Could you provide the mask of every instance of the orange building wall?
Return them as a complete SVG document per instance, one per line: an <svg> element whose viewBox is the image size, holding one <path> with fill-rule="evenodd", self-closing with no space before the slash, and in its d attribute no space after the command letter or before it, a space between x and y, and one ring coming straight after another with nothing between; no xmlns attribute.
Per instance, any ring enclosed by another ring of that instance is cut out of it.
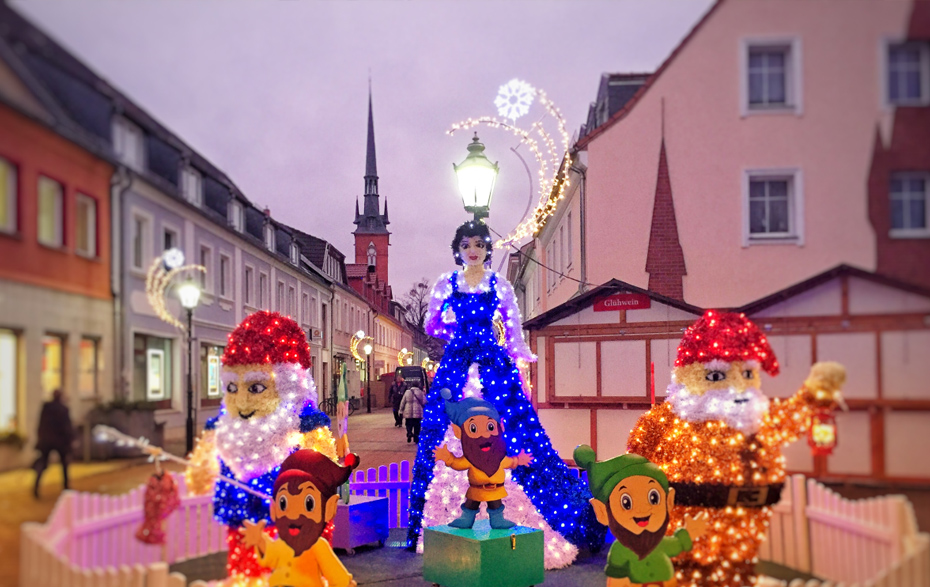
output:
<svg viewBox="0 0 930 587"><path fill-rule="evenodd" d="M14 235L0 234L0 278L103 299L111 298L110 277L111 250L110 239L110 201L109 186L114 166L4 106L0 106L0 155L17 167L18 210L18 232ZM55 249L39 244L37 238L37 185L40 174L62 183L64 192L63 248ZM75 253L75 217L76 197L79 192L97 200L97 258L89 259Z"/></svg>
<svg viewBox="0 0 930 587"><path fill-rule="evenodd" d="M384 283L389 283L388 276L389 235L385 234L355 234L355 264L367 265L368 244L373 242L377 255L376 264L376 276Z"/></svg>

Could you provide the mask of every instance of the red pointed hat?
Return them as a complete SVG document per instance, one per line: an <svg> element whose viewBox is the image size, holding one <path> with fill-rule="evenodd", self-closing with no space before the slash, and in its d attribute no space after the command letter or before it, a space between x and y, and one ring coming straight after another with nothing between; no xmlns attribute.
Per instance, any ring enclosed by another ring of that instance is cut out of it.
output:
<svg viewBox="0 0 930 587"><path fill-rule="evenodd" d="M758 361L764 371L773 376L779 374L779 366L775 355L765 336L754 323L741 313L723 312L709 309L700 319L687 329L679 345L675 363L676 367L685 366L696 362L705 363L716 359L727 362L752 360Z"/></svg>
<svg viewBox="0 0 930 587"><path fill-rule="evenodd" d="M304 369L309 369L311 364L310 352L305 333L294 320L275 312L259 311L247 316L228 337L228 343L222 357L222 363L226 366L257 364L299 363Z"/></svg>

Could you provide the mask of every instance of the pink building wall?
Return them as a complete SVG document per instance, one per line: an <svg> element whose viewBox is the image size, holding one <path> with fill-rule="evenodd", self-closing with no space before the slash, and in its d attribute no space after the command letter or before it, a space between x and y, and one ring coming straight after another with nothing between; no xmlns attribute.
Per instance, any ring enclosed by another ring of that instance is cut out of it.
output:
<svg viewBox="0 0 930 587"><path fill-rule="evenodd" d="M876 267L876 243L867 213L867 183L876 128L887 134L893 112L882 103L884 43L905 37L912 5L908 2L830 0L787 3L773 0L727 1L720 3L675 54L626 116L588 142L587 205L588 281L601 284L614 277L645 288L649 279L645 267L663 124L679 238L685 255L684 299L699 306L737 306L844 262L873 271ZM803 225L800 244L743 244L743 170L760 168L799 168ZM743 114L741 107L741 57L744 39L793 38L800 50L801 77L798 112Z"/></svg>

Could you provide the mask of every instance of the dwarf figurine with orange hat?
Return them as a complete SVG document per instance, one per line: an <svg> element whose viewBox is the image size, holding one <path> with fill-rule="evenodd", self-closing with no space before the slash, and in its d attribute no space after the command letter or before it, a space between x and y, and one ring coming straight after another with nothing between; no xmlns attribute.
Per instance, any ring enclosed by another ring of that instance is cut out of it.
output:
<svg viewBox="0 0 930 587"><path fill-rule="evenodd" d="M272 503L270 509L271 519L278 531L278 539L270 538L264 530L266 524L264 520L257 523L246 521L240 532L246 545L257 549L260 554L259 563L274 569L267 583L271 587L317 587L325 584L331 587L353 587L357 584L336 556L328 542L321 538L324 527L335 517L339 500L336 489L348 480L352 470L360 464L358 456L351 453L346 455L344 468L316 451L305 449L294 453L283 462L274 485Z"/></svg>
<svg viewBox="0 0 930 587"><path fill-rule="evenodd" d="M207 421L204 432L190 458L192 464L187 471L188 488L195 493L213 492L214 516L228 527L228 573L240 579L264 577L269 571L256 561L254 550L245 546L238 531L246 520L255 523L269 518L267 502L259 496L271 494L280 464L292 453L303 448L311 448L334 461L337 457L329 418L317 408L317 392L310 373L310 355L306 335L293 319L272 312L260 311L249 316L231 333L222 358L221 381L225 392L219 415ZM236 480L241 485L233 485L218 476Z"/></svg>
<svg viewBox="0 0 930 587"><path fill-rule="evenodd" d="M666 400L643 415L630 434L627 448L661 467L675 492L675 503L671 513L671 527L681 524L686 515L693 517L704 511L708 517L708 533L694 542L693 549L675 559L679 586L707 586L740 587L754 584L758 548L766 532L772 506L779 501L785 477L785 467L781 449L805 433L816 410L833 410L842 400L839 389L845 380L845 369L837 363L816 363L798 393L785 400L769 400L761 391L760 370L774 376L779 372L778 362L764 334L744 314L710 311L688 328L680 344Z"/></svg>

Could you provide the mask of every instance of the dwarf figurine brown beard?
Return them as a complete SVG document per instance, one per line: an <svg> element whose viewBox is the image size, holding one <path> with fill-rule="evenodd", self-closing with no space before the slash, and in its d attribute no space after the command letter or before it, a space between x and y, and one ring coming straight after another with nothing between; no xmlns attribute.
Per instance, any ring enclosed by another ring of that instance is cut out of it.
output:
<svg viewBox="0 0 930 587"><path fill-rule="evenodd" d="M434 449L435 458L455 470L467 470L469 486L462 509L462 516L451 522L449 526L466 529L472 528L482 501L486 502L491 529L506 529L515 526L514 522L504 519L502 499L508 494L504 488L505 470L532 463L532 455L522 451L515 457L507 457L503 426L498 412L490 402L471 397L455 402L451 401L451 390L443 389L440 394L446 401L446 411L451 420L454 436L462 441L463 457L456 457L444 445Z"/></svg>
<svg viewBox="0 0 930 587"><path fill-rule="evenodd" d="M336 557L327 541L320 538L326 524L336 516L338 500L335 489L346 482L359 461L357 455L351 453L345 457L346 466L342 467L316 451L305 449L294 453L284 461L274 485L273 500L270 508L271 518L277 527L280 540L274 540L264 533L265 520L255 524L246 520L244 529L240 530L245 544L258 550L260 564L274 569L268 581L269 587L319 585L324 577L330 587L345 587L357 585L351 576Z"/></svg>

